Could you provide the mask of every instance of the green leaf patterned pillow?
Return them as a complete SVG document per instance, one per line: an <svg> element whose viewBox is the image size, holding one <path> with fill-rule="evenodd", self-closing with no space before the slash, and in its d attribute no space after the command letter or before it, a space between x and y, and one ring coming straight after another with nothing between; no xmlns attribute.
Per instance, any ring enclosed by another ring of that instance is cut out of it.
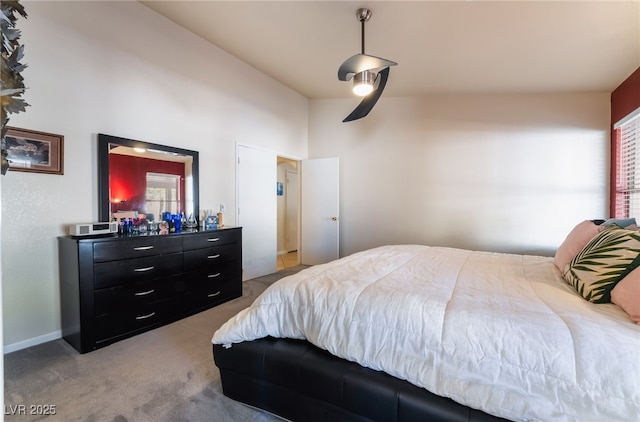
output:
<svg viewBox="0 0 640 422"><path fill-rule="evenodd" d="M640 231L622 229L614 226L605 229L595 236L572 261L566 265L563 274L566 281L586 300L596 303L609 303L611 299L611 291L627 274L640 265Z"/></svg>

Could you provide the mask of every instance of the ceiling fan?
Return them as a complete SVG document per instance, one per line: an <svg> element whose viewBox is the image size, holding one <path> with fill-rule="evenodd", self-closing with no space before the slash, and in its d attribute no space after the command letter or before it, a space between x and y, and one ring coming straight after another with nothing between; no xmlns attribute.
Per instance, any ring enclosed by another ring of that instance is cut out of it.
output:
<svg viewBox="0 0 640 422"><path fill-rule="evenodd" d="M342 121L345 122L356 120L366 116L371 110L381 96L389 76L389 67L397 65L397 63L389 60L370 55L365 54L365 22L371 18L372 14L371 10L365 8L361 8L356 11L356 16L361 25L361 54L357 54L350 57L341 64L338 70L338 79L342 81L347 81L353 78L354 82L353 90L355 94L364 97L360 104Z"/></svg>

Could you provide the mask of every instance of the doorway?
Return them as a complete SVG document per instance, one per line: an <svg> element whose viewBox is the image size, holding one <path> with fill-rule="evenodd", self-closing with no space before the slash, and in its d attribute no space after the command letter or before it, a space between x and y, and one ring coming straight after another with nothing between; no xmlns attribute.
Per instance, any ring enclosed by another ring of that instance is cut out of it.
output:
<svg viewBox="0 0 640 422"><path fill-rule="evenodd" d="M299 251L299 217L300 213L299 178L299 162L295 160L280 156L277 156L277 222L277 270L279 271L300 264Z"/></svg>
<svg viewBox="0 0 640 422"><path fill-rule="evenodd" d="M237 157L236 164L236 224L243 228L243 280L249 279L277 272L278 252L296 252L293 262L308 265L314 265L326 262L339 257L339 207L338 158L308 159L298 160L280 156L272 151L240 144L236 144ZM299 198L290 202L297 205L297 210L292 220L285 218L278 222L278 199L286 207L286 195L298 192ZM292 246L285 243L286 235L281 235L282 244L278 245L278 232L285 233L287 225L285 221L291 221L297 233L288 235L289 240L297 243ZM286 187L286 170L289 169L289 183L298 183L298 188ZM282 175L278 179L278 161L290 163L282 166ZM298 174L297 181L294 173Z"/></svg>

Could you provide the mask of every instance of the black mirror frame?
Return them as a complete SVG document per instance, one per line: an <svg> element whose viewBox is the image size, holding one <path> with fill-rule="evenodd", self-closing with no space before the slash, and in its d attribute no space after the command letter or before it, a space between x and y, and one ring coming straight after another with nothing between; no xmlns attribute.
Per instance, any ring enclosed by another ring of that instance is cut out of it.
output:
<svg viewBox="0 0 640 422"><path fill-rule="evenodd" d="M109 145L114 144L121 146L136 147L165 151L165 152L191 156L192 157L193 191L193 198L194 216L199 219L199 153L196 151L135 140L102 134L98 134L98 201L99 221L106 222L111 221L110 211L109 184Z"/></svg>

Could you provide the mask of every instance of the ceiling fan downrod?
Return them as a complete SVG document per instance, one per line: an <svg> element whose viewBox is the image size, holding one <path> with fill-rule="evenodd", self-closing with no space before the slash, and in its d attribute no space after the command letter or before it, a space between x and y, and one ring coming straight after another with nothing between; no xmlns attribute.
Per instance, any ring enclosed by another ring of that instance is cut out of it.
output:
<svg viewBox="0 0 640 422"><path fill-rule="evenodd" d="M357 19L361 22L361 53L365 55L365 23L371 18L372 14L371 9L361 8L356 11L356 15Z"/></svg>

